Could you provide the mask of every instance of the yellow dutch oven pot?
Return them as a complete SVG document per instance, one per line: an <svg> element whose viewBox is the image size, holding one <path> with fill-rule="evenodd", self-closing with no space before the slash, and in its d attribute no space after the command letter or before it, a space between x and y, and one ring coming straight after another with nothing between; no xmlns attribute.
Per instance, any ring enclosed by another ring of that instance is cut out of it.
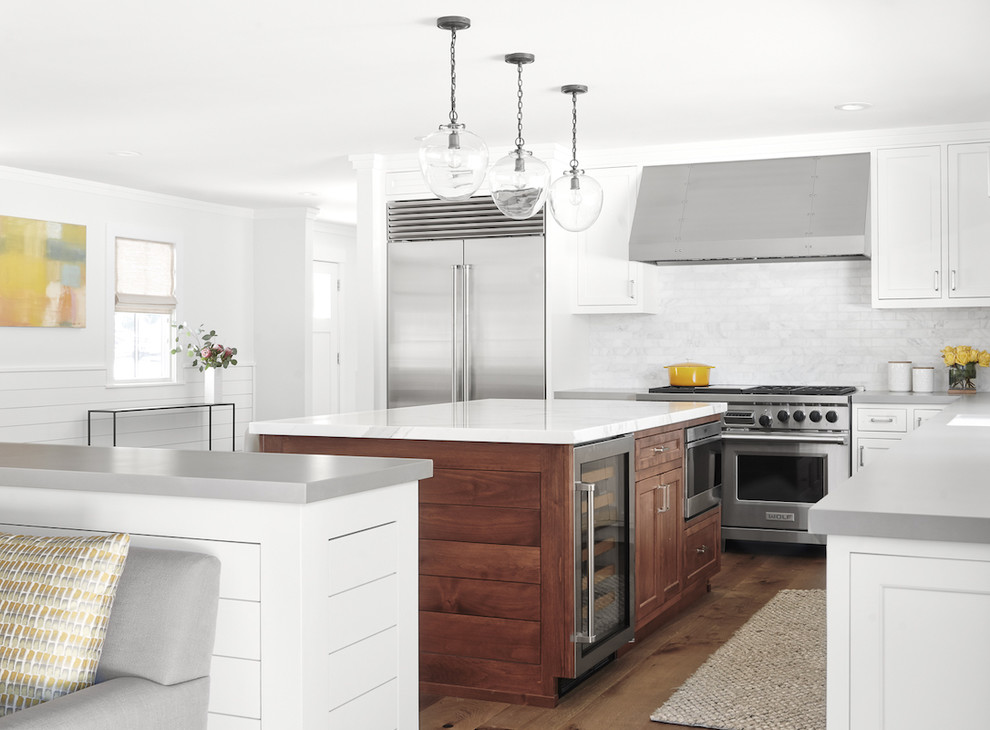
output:
<svg viewBox="0 0 990 730"><path fill-rule="evenodd" d="M688 362L665 366L668 371L670 385L675 386L708 386L710 371L715 367L702 364Z"/></svg>

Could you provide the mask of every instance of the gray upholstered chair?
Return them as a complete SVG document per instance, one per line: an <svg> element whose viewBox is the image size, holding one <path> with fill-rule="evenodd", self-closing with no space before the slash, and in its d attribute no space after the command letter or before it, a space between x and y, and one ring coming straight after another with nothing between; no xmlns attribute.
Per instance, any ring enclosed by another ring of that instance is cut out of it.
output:
<svg viewBox="0 0 990 730"><path fill-rule="evenodd" d="M0 718L1 729L74 730L187 730L206 729L209 694L209 674L216 627L220 563L215 557L189 552L130 547L109 619L108 630L97 674L96 685Z"/></svg>

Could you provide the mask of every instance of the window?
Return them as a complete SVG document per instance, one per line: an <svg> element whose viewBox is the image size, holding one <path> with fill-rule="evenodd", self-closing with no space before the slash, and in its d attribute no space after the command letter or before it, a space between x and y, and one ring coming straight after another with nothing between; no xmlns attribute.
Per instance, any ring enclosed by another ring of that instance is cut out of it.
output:
<svg viewBox="0 0 990 730"><path fill-rule="evenodd" d="M175 249L174 244L118 237L115 240L115 296L113 364L113 380L122 382L172 380L173 358L170 352L173 341L172 326L175 316Z"/></svg>

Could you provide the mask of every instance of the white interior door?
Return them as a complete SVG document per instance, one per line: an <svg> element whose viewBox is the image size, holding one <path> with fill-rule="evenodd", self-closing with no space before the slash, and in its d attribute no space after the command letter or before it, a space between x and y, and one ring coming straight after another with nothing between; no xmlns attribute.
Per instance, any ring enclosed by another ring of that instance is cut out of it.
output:
<svg viewBox="0 0 990 730"><path fill-rule="evenodd" d="M340 368L339 265L333 262L313 261L313 342L312 353L313 393L312 414L338 413L340 409Z"/></svg>

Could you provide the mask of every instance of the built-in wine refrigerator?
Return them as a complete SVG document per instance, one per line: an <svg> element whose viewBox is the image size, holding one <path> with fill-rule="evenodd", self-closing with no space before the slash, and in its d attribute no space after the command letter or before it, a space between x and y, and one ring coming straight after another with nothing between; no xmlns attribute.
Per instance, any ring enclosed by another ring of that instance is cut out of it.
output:
<svg viewBox="0 0 990 730"><path fill-rule="evenodd" d="M635 619L634 580L634 440L630 435L574 447L574 557L575 569L574 624L575 676L579 677L611 657L618 648L633 639Z"/></svg>

